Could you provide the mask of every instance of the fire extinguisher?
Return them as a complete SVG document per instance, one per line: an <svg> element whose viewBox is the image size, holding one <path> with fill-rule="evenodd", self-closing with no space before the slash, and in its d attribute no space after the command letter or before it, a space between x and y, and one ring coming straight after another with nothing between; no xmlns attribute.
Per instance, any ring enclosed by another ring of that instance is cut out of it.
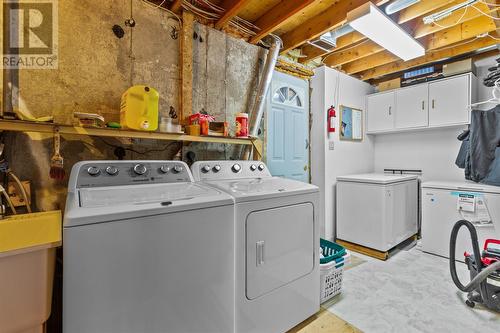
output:
<svg viewBox="0 0 500 333"><path fill-rule="evenodd" d="M335 123L336 111L333 105L327 110L327 129L328 133L334 133L335 131Z"/></svg>

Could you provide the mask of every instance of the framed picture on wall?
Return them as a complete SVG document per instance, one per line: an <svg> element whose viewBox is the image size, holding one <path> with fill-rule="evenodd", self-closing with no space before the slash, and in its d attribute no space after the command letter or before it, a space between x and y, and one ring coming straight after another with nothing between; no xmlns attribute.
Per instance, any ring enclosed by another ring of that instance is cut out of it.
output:
<svg viewBox="0 0 500 333"><path fill-rule="evenodd" d="M340 130L339 134L340 136L340 140L357 141L363 141L363 111L359 109L352 108L347 106L341 105L340 108Z"/></svg>

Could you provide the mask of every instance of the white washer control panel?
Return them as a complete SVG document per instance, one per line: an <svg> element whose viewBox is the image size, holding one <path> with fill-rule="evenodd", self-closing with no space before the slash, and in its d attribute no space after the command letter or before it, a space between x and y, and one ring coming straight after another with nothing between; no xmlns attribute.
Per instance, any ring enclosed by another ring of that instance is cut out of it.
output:
<svg viewBox="0 0 500 333"><path fill-rule="evenodd" d="M220 160L218 161L199 161L194 163L191 167L194 179L198 181L203 180L228 179L251 178L255 178L272 177L267 167L263 162L257 161L250 161L244 160L240 161L224 160Z"/></svg>
<svg viewBox="0 0 500 333"><path fill-rule="evenodd" d="M76 164L74 168L79 168L75 182L77 188L84 188L127 185L154 183L167 183L188 182L192 182L192 176L189 169L185 163L180 161L88 161L88 162Z"/></svg>

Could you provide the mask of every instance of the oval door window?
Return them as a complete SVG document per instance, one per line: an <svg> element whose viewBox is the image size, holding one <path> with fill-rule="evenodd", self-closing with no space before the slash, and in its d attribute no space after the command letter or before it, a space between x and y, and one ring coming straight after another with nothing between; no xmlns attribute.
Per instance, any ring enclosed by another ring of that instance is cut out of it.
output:
<svg viewBox="0 0 500 333"><path fill-rule="evenodd" d="M300 98L297 93L293 88L287 87L282 87L278 89L274 92L273 98L273 102L278 103L285 104L298 107L302 107L302 103Z"/></svg>

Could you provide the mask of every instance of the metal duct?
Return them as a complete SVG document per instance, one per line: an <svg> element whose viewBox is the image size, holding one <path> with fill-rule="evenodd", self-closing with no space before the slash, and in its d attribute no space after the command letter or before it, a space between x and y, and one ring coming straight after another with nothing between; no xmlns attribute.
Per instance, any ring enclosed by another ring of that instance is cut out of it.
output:
<svg viewBox="0 0 500 333"><path fill-rule="evenodd" d="M273 35L269 35L272 39L272 43L267 56L262 75L257 91L256 99L252 109L249 113L250 119L249 123L250 127L249 135L252 137L257 137L260 124L265 108L265 100L267 92L269 89L272 79L274 70L282 44L281 38Z"/></svg>
<svg viewBox="0 0 500 333"><path fill-rule="evenodd" d="M279 54L279 52L282 46L282 42L280 38L274 35L269 35L272 40L271 46L270 46L259 85L257 91L255 102L252 109L249 113L250 119L249 124L250 126L249 137L257 137L260 125L265 109L265 105L266 95L271 84L273 73ZM251 146L246 146L242 158L244 160L248 160L252 150ZM240 153L236 154L240 156Z"/></svg>
<svg viewBox="0 0 500 333"><path fill-rule="evenodd" d="M391 15L400 11L417 3L421 1L419 0L396 0L388 5L385 9L385 11L387 15Z"/></svg>

